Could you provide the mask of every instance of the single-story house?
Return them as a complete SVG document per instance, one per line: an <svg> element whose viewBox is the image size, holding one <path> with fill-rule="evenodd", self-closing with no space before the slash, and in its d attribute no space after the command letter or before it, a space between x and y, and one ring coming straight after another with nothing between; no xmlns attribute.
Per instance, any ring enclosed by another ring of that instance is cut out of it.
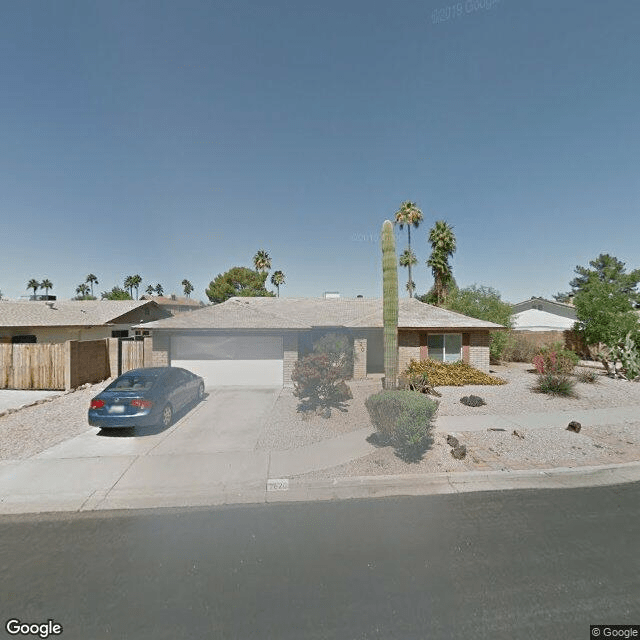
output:
<svg viewBox="0 0 640 640"><path fill-rule="evenodd" d="M172 315L183 312L195 310L205 306L203 302L199 300L195 300L187 297L180 297L173 294L169 296L154 296L146 294L140 297L143 300L151 300L155 302L163 309L167 311Z"/></svg>
<svg viewBox="0 0 640 640"><path fill-rule="evenodd" d="M223 303L144 325L152 337L152 366L170 365L183 367L203 376L208 386L227 385L277 385L292 386L291 375L294 364L300 356L310 351L316 339L331 331L348 332L354 347L354 378L364 378L371 373L383 373L383 316L381 299L233 297ZM407 298L399 301L398 339L400 372L406 367L410 359L430 358L443 361L462 360L483 371L489 370L489 336L491 331L505 329L501 325L469 317Z"/></svg>
<svg viewBox="0 0 640 640"><path fill-rule="evenodd" d="M558 331L571 330L577 319L575 305L553 301L539 297L532 298L513 305L512 310L513 329L521 331Z"/></svg>
<svg viewBox="0 0 640 640"><path fill-rule="evenodd" d="M0 301L0 343L60 343L69 340L93 340L111 337L125 337L134 335L133 325L142 327L148 322L170 317L169 312L162 310L155 301L135 300L113 301L109 300L65 301L34 301L16 302ZM136 331L144 334L144 329L140 328Z"/></svg>

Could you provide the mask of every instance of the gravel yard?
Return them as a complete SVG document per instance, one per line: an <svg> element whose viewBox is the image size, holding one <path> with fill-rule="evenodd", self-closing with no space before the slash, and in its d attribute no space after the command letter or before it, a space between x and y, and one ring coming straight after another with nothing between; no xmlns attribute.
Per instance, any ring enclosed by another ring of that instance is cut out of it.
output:
<svg viewBox="0 0 640 640"><path fill-rule="evenodd" d="M491 374L508 381L506 385L490 386L437 387L440 393L438 415L511 414L638 405L638 423L586 427L578 434L555 428L522 429L523 440L510 432L486 431L455 433L461 443L467 445L468 455L464 460L453 459L444 433L434 433L434 443L421 462L408 464L396 457L391 447L381 447L367 456L341 466L307 474L299 477L313 479L348 476L488 470L548 468L558 466L599 465L640 460L640 383L608 378L597 365L590 365L590 369L598 371L599 378L596 384L576 383L577 398L554 397L530 391L537 379L531 365L524 363L510 363L491 367ZM380 377L362 381L347 381L355 397L346 404L348 411L344 414L333 409L331 418L313 417L306 420L295 410L299 403L290 389L282 391L266 424L258 444L259 449L283 450L307 445L352 431L371 427L363 400L381 389ZM481 407L467 407L459 402L460 397L473 394L481 396L487 404Z"/></svg>
<svg viewBox="0 0 640 640"><path fill-rule="evenodd" d="M17 411L0 417L0 459L25 459L67 439L80 434L90 429L87 420L87 412L90 400L112 381L108 380L88 387L61 395L37 405L23 408Z"/></svg>

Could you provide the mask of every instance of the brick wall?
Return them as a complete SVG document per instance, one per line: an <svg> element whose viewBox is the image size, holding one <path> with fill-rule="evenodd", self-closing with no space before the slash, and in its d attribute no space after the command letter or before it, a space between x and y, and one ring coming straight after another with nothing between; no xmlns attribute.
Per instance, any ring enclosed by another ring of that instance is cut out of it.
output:
<svg viewBox="0 0 640 640"><path fill-rule="evenodd" d="M362 379L366 378L367 372L367 337L355 334L353 344L354 351L353 374L353 379Z"/></svg>
<svg viewBox="0 0 640 640"><path fill-rule="evenodd" d="M291 376L294 366L298 359L298 334L295 332L287 332L284 334L283 345L284 349L283 374L283 384L285 388L293 388L293 383Z"/></svg>
<svg viewBox="0 0 640 640"><path fill-rule="evenodd" d="M487 372L489 371L490 360L489 343L489 332L470 332L469 357L469 364L474 367L482 371Z"/></svg>
<svg viewBox="0 0 640 640"><path fill-rule="evenodd" d="M155 367L158 366L169 366L169 336L168 336L162 332L153 332L152 343L151 366ZM144 361L148 361L146 355ZM146 339L145 341L145 348L146 346Z"/></svg>
<svg viewBox="0 0 640 640"><path fill-rule="evenodd" d="M408 365L411 359L420 360L420 346L419 333L416 331L406 331L398 330L399 365L398 372L400 375Z"/></svg>

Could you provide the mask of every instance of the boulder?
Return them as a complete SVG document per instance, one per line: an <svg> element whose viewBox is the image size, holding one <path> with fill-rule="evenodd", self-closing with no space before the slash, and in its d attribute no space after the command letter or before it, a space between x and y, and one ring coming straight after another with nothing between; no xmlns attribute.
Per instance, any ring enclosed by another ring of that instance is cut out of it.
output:
<svg viewBox="0 0 640 640"><path fill-rule="evenodd" d="M521 439L524 439L525 436L519 431L518 430L514 430L513 433L513 435Z"/></svg>
<svg viewBox="0 0 640 640"><path fill-rule="evenodd" d="M447 435L447 444L454 448L458 446L460 444L459 443L458 439L451 435Z"/></svg>
<svg viewBox="0 0 640 640"><path fill-rule="evenodd" d="M571 421L568 425L566 429L567 430L577 433L579 433L581 429L581 425L579 422L575 421Z"/></svg>
<svg viewBox="0 0 640 640"><path fill-rule="evenodd" d="M459 445L452 449L451 453L454 458L457 459L462 459L466 457L467 451L466 445Z"/></svg>

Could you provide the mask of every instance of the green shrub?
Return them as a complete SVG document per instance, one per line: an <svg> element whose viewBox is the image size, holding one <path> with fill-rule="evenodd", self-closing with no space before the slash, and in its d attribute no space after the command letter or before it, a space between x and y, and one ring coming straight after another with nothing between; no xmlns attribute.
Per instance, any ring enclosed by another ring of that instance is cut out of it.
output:
<svg viewBox="0 0 640 640"><path fill-rule="evenodd" d="M580 358L575 352L563 348L562 343L555 343L548 347L542 347L534 357L532 361L538 373L543 374L568 375L572 373Z"/></svg>
<svg viewBox="0 0 640 640"><path fill-rule="evenodd" d="M513 362L525 362L530 363L538 352L539 348L524 336L520 333L511 331L508 335L506 345L502 354L502 360Z"/></svg>
<svg viewBox="0 0 640 640"><path fill-rule="evenodd" d="M598 380L598 373L595 371L587 369L580 369L576 374L576 378L579 382L584 383L596 383Z"/></svg>
<svg viewBox="0 0 640 640"><path fill-rule="evenodd" d="M576 381L567 375L560 374L546 373L538 376L538 381L534 388L535 391L548 394L569 397L577 397L575 390Z"/></svg>
<svg viewBox="0 0 640 640"><path fill-rule="evenodd" d="M353 362L354 358L353 349L353 345L350 337L343 333L334 332L326 334L314 342L313 347L313 353L324 354L329 356L332 364L340 369L344 378L348 379L353 377Z"/></svg>
<svg viewBox="0 0 640 640"><path fill-rule="evenodd" d="M419 460L431 443L432 420L438 408L438 403L424 395L410 391L398 390L386 390L368 397L365 402L372 423L376 429L378 440L381 444L389 444L394 446L398 456L408 461Z"/></svg>
<svg viewBox="0 0 640 640"><path fill-rule="evenodd" d="M344 381L343 372L340 367L336 367L328 354L310 354L295 363L292 378L294 385L294 395L302 399L304 404L308 408L336 406L353 397L351 391Z"/></svg>

